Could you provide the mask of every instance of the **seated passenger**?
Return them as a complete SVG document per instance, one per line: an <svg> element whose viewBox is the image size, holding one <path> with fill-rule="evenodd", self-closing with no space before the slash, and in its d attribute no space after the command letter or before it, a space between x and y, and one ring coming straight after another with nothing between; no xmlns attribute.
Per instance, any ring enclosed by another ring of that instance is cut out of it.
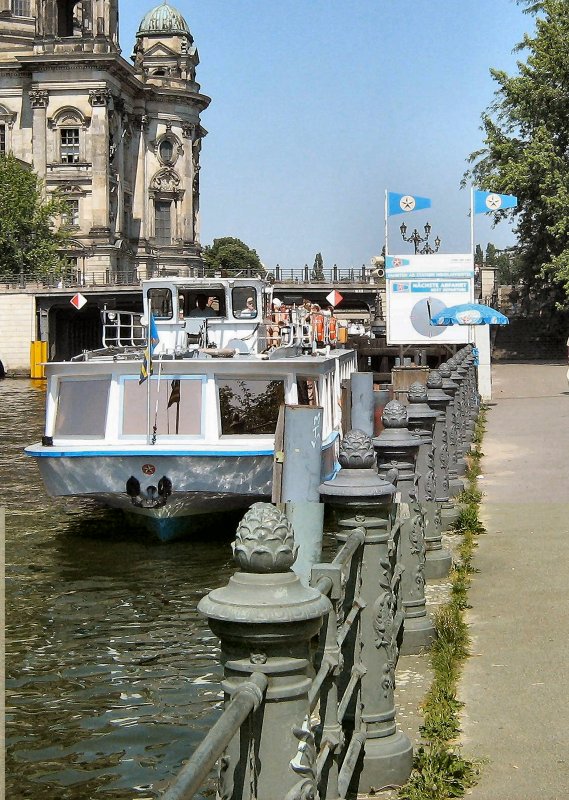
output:
<svg viewBox="0 0 569 800"><path fill-rule="evenodd" d="M248 297L246 301L246 307L241 311L240 316L242 318L252 318L256 317L257 313L253 297Z"/></svg>
<svg viewBox="0 0 569 800"><path fill-rule="evenodd" d="M212 317L217 315L214 309L208 305L208 298L205 294L201 293L196 296L196 307L188 313L188 317Z"/></svg>

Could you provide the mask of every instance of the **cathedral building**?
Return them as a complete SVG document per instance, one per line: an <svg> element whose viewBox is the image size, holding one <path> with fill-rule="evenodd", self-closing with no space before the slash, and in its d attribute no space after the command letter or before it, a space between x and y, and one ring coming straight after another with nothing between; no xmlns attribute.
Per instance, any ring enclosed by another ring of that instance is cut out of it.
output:
<svg viewBox="0 0 569 800"><path fill-rule="evenodd" d="M80 283L129 282L160 272L185 274L201 264L199 238L199 161L202 138L206 135L199 117L210 101L195 80L199 56L187 21L166 1L146 13L138 28L131 63L120 54L117 0L0 0L0 152L10 152L31 166L43 180L46 193L62 193L68 201L71 236L66 253Z"/></svg>

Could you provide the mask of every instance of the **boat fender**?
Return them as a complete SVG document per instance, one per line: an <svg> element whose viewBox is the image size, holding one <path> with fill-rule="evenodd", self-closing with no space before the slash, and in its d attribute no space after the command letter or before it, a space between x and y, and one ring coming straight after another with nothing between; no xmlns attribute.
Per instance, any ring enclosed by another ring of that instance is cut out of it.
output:
<svg viewBox="0 0 569 800"><path fill-rule="evenodd" d="M132 498L137 497L140 493L140 483L136 477L132 476L126 481L126 491L128 495Z"/></svg>
<svg viewBox="0 0 569 800"><path fill-rule="evenodd" d="M211 356L215 358L230 358L235 355L235 351L224 348L200 348L200 352L204 353Z"/></svg>
<svg viewBox="0 0 569 800"><path fill-rule="evenodd" d="M158 483L158 493L160 497L166 498L172 494L172 482L167 476L163 476Z"/></svg>

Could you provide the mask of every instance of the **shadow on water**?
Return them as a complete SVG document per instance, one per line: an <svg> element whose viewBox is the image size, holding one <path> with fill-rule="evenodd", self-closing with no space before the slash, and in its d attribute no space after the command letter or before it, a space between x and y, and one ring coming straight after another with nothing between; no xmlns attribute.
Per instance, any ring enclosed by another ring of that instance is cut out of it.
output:
<svg viewBox="0 0 569 800"><path fill-rule="evenodd" d="M229 546L239 517L228 517L222 525L209 525L197 536L163 545L134 529L121 514L80 502L68 503L46 497L35 463L21 452L25 445L41 437L44 399L42 390L25 381L10 380L0 383L0 428L5 435L0 453L0 478L7 510L6 553L6 671L7 797L14 799L38 797L44 800L82 800L99 797L111 800L157 797L199 743L220 713L220 674L218 642L196 610L200 598L211 589L224 584L235 569Z"/></svg>

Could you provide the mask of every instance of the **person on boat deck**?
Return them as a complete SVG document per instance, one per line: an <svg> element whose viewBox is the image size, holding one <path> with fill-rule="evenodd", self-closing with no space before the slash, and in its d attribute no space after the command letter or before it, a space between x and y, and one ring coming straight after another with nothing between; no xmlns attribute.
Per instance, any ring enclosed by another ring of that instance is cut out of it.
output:
<svg viewBox="0 0 569 800"><path fill-rule="evenodd" d="M196 296L196 307L189 312L188 316L193 317L210 317L217 316L215 310L208 305L208 298L205 294L201 293Z"/></svg>
<svg viewBox="0 0 569 800"><path fill-rule="evenodd" d="M254 297L248 297L246 301L246 307L240 312L240 317L245 318L252 318L256 316L257 312L254 301Z"/></svg>

